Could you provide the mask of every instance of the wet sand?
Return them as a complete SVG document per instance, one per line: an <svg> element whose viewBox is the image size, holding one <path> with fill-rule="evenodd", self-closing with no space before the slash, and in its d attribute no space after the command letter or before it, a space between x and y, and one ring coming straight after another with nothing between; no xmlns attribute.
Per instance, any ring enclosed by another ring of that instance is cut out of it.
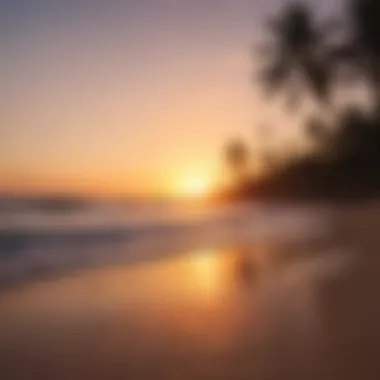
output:
<svg viewBox="0 0 380 380"><path fill-rule="evenodd" d="M372 217L372 224L361 235L353 225L361 217L361 226L368 224L370 208L366 211L350 210L340 219L334 236L326 242L305 244L298 247L271 242L254 246L192 252L155 262L83 272L70 277L15 287L0 293L0 379L79 379L126 379L130 380L171 379L308 379L376 379L380 377L380 305L378 301L380 286L380 256L376 255L377 218ZM372 227L373 241L369 235Z"/></svg>

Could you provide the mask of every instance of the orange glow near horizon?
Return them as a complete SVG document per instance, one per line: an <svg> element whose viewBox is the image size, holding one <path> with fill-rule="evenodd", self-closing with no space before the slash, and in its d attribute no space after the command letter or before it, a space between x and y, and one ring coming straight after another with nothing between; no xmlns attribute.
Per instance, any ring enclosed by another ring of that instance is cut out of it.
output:
<svg viewBox="0 0 380 380"><path fill-rule="evenodd" d="M175 187L174 192L176 196L186 197L193 198L202 198L206 197L211 194L212 188L211 180L210 180L205 176L200 175L202 174L191 174L186 176L185 176L179 180Z"/></svg>
<svg viewBox="0 0 380 380"><path fill-rule="evenodd" d="M95 7L89 2L82 6L74 2L48 6L51 17L45 17L37 4L25 6L9 4L5 7L10 17L6 26L5 41L15 54L4 51L0 71L0 78L5 96L1 103L2 137L0 168L0 192L31 194L77 194L85 196L206 197L226 179L220 169L224 162L223 147L232 138L238 137L250 144L251 138L260 138L261 124L278 125L281 131L299 131L301 141L304 135L302 128L286 128L294 125L295 119L286 120L286 110L271 104L262 95L262 87L252 88L250 78L257 63L250 55L253 34L251 18L260 7L254 2L240 6L225 3L218 14L211 13L204 17L207 6L201 2L174 2L153 8L146 2L115 2L110 0L104 7ZM288 132L274 133L273 145L282 145ZM28 23L20 22L31 9L37 7ZM210 28L210 21L218 29ZM259 128L252 131L253 124Z"/></svg>
<svg viewBox="0 0 380 380"><path fill-rule="evenodd" d="M29 194L30 195L47 195L51 194L61 195L106 197L123 196L165 197L202 199L211 195L216 186L215 179L211 172L188 170L181 168L174 171L170 171L163 173L158 172L154 175L148 175L143 173L139 174L122 176L122 174L113 175L105 172L98 174L98 178L79 178L60 177L32 178L14 178L10 176L4 176L0 181L0 188L9 193L19 195Z"/></svg>

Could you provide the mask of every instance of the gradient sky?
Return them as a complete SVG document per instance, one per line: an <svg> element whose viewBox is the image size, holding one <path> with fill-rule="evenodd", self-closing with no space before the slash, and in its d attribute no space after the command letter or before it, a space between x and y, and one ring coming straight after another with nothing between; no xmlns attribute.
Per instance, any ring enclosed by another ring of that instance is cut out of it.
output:
<svg viewBox="0 0 380 380"><path fill-rule="evenodd" d="M265 102L251 84L252 70L250 47L259 39L265 17L284 3L278 0L60 0L14 0L0 2L0 73L1 93L0 188L32 191L74 191L116 193L169 192L175 188L177 180L193 174L212 178L220 173L220 150L227 138L242 135L254 145L254 126L283 120L283 112ZM325 0L316 2L325 10L337 6Z"/></svg>

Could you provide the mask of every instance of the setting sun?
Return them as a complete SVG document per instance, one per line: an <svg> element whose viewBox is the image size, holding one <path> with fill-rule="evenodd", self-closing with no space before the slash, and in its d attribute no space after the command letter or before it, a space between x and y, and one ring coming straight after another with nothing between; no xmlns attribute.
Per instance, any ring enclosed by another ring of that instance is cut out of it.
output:
<svg viewBox="0 0 380 380"><path fill-rule="evenodd" d="M200 176L193 175L185 178L179 183L178 187L178 191L179 195L189 197L202 197L206 196L210 193L211 189L210 183L207 179Z"/></svg>

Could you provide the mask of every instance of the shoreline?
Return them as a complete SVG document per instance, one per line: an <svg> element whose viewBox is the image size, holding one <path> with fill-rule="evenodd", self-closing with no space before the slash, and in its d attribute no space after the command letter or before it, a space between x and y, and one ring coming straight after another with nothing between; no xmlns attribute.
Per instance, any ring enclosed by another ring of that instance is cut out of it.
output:
<svg viewBox="0 0 380 380"><path fill-rule="evenodd" d="M281 380L286 374L293 378L320 380L331 377L337 380L366 377L370 370L378 369L378 361L367 363L377 352L373 345L380 341L380 331L377 326L380 309L376 303L380 276L380 260L372 252L379 248L376 227L380 217L380 203L345 209L336 215L334 231L323 241L303 241L298 247L281 241L211 250L191 251L121 266L117 265L79 271L75 274L16 286L0 295L0 371L13 379L103 380L112 378L133 380L168 379L182 380L235 379ZM356 368L347 363L346 356L355 357ZM360 339L352 337L353 331L360 331ZM346 246L347 252L338 248Z"/></svg>

